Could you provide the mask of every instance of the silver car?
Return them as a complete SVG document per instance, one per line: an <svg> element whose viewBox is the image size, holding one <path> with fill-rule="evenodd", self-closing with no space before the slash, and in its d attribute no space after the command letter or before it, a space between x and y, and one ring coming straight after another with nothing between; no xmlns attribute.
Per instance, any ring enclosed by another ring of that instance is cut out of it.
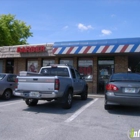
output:
<svg viewBox="0 0 140 140"><path fill-rule="evenodd" d="M13 94L13 90L14 90L16 86L16 82L15 82L17 75L13 74L5 73L0 73L0 96L4 98L5 100L9 100L12 96Z"/></svg>
<svg viewBox="0 0 140 140"><path fill-rule="evenodd" d="M112 75L111 76L109 80L109 81L106 86L105 97L105 102L104 107L106 110L111 109L112 105L121 105L136 106L140 106L140 74L136 73L117 73Z"/></svg>

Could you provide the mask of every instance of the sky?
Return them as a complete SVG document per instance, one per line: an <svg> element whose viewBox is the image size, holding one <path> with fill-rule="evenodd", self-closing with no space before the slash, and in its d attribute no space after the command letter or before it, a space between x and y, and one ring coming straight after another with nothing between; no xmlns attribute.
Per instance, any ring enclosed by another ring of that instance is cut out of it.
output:
<svg viewBox="0 0 140 140"><path fill-rule="evenodd" d="M29 37L27 41L30 44L55 43L53 42L69 41L92 40L110 39L125 38L129 38L140 37L140 0L0 0L0 4L1 6L0 10L0 14L10 14L15 15L15 19L17 19L25 22L27 26L30 25L31 27L31 32L33 33L33 37Z"/></svg>

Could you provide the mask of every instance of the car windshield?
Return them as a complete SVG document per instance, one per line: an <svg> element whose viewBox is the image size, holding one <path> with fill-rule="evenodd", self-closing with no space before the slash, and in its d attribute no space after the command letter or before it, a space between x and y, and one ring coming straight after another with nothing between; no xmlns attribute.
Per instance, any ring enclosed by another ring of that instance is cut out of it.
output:
<svg viewBox="0 0 140 140"><path fill-rule="evenodd" d="M53 68L44 68L41 70L41 74L43 74L49 76L58 76L69 77L68 69L66 68L61 68L55 67Z"/></svg>
<svg viewBox="0 0 140 140"><path fill-rule="evenodd" d="M113 74L111 77L110 81L140 81L140 74L133 73L129 73L121 74L123 73L119 74Z"/></svg>
<svg viewBox="0 0 140 140"><path fill-rule="evenodd" d="M4 74L0 74L0 80L1 80L7 75Z"/></svg>

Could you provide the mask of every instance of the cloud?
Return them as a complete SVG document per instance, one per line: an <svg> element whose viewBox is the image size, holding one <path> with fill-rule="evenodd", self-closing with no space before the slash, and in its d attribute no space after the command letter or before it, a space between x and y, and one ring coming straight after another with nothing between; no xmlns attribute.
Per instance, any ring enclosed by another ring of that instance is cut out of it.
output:
<svg viewBox="0 0 140 140"><path fill-rule="evenodd" d="M79 29L82 31L92 29L94 28L90 25L86 26L84 24L80 23L76 26L78 26L78 30Z"/></svg>
<svg viewBox="0 0 140 140"><path fill-rule="evenodd" d="M110 30L103 29L102 31L101 29L102 35L108 35L112 34L112 31Z"/></svg>

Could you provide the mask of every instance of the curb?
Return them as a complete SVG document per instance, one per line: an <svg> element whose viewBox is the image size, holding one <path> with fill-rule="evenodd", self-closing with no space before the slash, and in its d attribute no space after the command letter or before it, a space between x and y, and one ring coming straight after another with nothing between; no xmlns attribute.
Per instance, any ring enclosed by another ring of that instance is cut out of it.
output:
<svg viewBox="0 0 140 140"><path fill-rule="evenodd" d="M104 95L98 94L88 94L88 97L97 98L104 98L105 95L103 94Z"/></svg>

